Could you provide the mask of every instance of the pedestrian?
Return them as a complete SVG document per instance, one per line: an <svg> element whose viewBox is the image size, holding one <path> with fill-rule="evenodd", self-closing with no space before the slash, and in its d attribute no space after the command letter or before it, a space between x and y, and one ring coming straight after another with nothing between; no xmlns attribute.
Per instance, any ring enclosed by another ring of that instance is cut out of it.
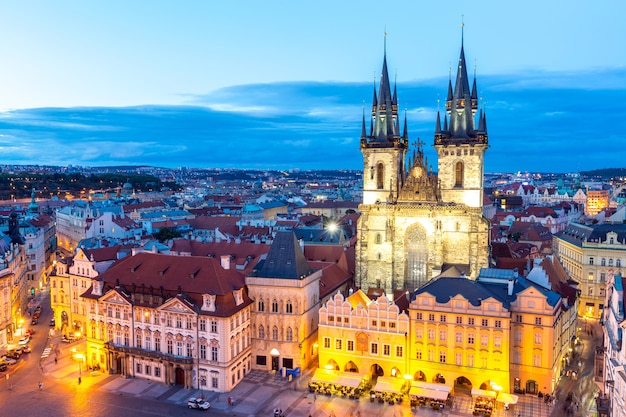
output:
<svg viewBox="0 0 626 417"><path fill-rule="evenodd" d="M227 396L227 402L229 406L231 406L232 400L233 399L229 396L228 398Z"/></svg>
<svg viewBox="0 0 626 417"><path fill-rule="evenodd" d="M38 382L39 390L42 390L43 386L43 384L40 380L39 384Z"/></svg>
<svg viewBox="0 0 626 417"><path fill-rule="evenodd" d="M54 362L56 366L57 363L57 358L55 355Z"/></svg>
<svg viewBox="0 0 626 417"><path fill-rule="evenodd" d="M82 381L80 375L78 378L78 385L80 385Z"/></svg>

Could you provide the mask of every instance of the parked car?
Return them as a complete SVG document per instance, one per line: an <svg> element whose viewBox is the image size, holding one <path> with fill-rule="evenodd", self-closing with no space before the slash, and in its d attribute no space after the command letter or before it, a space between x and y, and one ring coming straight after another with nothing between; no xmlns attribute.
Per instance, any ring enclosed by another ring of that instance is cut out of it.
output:
<svg viewBox="0 0 626 417"><path fill-rule="evenodd" d="M19 352L15 349L12 349L7 352L6 357L12 359L17 360L20 358L21 354L21 352Z"/></svg>
<svg viewBox="0 0 626 417"><path fill-rule="evenodd" d="M38 319L34 318L31 320L31 324L34 325L38 324Z"/></svg>
<svg viewBox="0 0 626 417"><path fill-rule="evenodd" d="M4 357L0 358L0 363L4 363L10 365L12 365L18 362L14 359L7 356L2 356Z"/></svg>
<svg viewBox="0 0 626 417"><path fill-rule="evenodd" d="M31 336L32 336L32 335L35 331L32 329L30 328L26 330L26 335Z"/></svg>
<svg viewBox="0 0 626 417"><path fill-rule="evenodd" d="M63 335L61 340L63 341L61 342L69 343L73 342L75 339L72 335L67 335L69 336Z"/></svg>
<svg viewBox="0 0 626 417"><path fill-rule="evenodd" d="M53 317L50 321L49 325L52 327L56 326L55 325L55 320Z"/></svg>
<svg viewBox="0 0 626 417"><path fill-rule="evenodd" d="M32 351L29 345L24 345L22 349L22 353L31 353Z"/></svg>
<svg viewBox="0 0 626 417"><path fill-rule="evenodd" d="M29 343L30 339L30 335L25 335L27 336L23 336L18 342L18 345L25 345Z"/></svg>
<svg viewBox="0 0 626 417"><path fill-rule="evenodd" d="M193 397L188 400L187 404L188 408L193 409L199 409L208 410L210 407L210 403L201 398L197 398Z"/></svg>
<svg viewBox="0 0 626 417"><path fill-rule="evenodd" d="M3 372L7 370L8 368L8 367L7 363L1 362L0 363L0 372Z"/></svg>

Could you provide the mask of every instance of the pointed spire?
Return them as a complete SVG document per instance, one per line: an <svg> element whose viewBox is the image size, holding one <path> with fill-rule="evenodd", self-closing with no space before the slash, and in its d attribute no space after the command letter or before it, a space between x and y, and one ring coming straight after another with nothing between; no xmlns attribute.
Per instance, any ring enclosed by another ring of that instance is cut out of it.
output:
<svg viewBox="0 0 626 417"><path fill-rule="evenodd" d="M404 123L403 133L402 137L406 140L408 140L408 131L407 116L407 112L405 108Z"/></svg>
<svg viewBox="0 0 626 417"><path fill-rule="evenodd" d="M363 112L362 121L361 138L361 139L365 139L366 137L366 129L365 118L365 114L364 105L362 111Z"/></svg>
<svg viewBox="0 0 626 417"><path fill-rule="evenodd" d="M448 131L449 130L448 125L447 115L448 114L444 115L444 124L443 129L444 131Z"/></svg>
<svg viewBox="0 0 626 417"><path fill-rule="evenodd" d="M480 109L479 116L479 120L478 129L476 129L480 132L484 132L484 124L483 111L484 110Z"/></svg>
<svg viewBox="0 0 626 417"><path fill-rule="evenodd" d="M483 130L486 135L487 133L487 125L486 116L486 112L483 112Z"/></svg>
<svg viewBox="0 0 626 417"><path fill-rule="evenodd" d="M436 129L435 134L440 133L441 133L441 124L440 117L440 113L438 110L437 114L436 125Z"/></svg>

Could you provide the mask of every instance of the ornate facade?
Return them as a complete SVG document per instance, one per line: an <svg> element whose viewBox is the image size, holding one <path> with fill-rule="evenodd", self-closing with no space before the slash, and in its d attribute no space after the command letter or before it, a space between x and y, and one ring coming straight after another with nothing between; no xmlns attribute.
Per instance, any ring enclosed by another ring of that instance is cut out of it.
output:
<svg viewBox="0 0 626 417"><path fill-rule="evenodd" d="M409 142L406 117L402 134L400 128L396 88L391 91L385 54L379 90L374 92L369 133L367 135L365 115L363 119L360 146L364 159L363 188L363 203L358 207L361 213L358 228L356 285L364 289L381 287L390 293L396 289L415 290L452 265L469 277L475 277L480 269L488 266L489 242L489 221L482 216L484 171L484 154L488 146L486 116L481 110L475 126L475 119L478 108L476 80L470 90L467 74L464 51L462 46L459 61L459 65L454 88L450 79L443 125L439 113L437 117L434 146L438 154L438 171L435 175L423 151L423 143L418 138L411 157L407 160Z"/></svg>

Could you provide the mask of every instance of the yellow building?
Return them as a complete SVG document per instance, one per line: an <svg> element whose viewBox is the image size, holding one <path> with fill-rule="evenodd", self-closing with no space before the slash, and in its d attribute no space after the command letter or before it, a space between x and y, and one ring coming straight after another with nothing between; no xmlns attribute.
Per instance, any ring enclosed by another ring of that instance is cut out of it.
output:
<svg viewBox="0 0 626 417"><path fill-rule="evenodd" d="M409 150L409 142L406 119L401 134L396 92L391 92L385 55L379 90L372 103L370 126L368 135L364 116L360 144L364 160L363 185L363 202L359 207L358 238L356 252L356 285L361 288L381 288L390 293L397 289L415 290L452 265L474 279L482 267L488 267L489 247L489 221L482 215L484 175L484 154L488 146L486 118L482 110L475 123L478 106L476 82L470 90L464 52L462 47L455 86L449 83L443 127L439 113L437 117L434 146L438 154L438 173L434 174L423 151L423 143L419 138L411 156Z"/></svg>
<svg viewBox="0 0 626 417"><path fill-rule="evenodd" d="M601 317L605 298L606 284L612 277L622 271L622 266L626 260L626 224L606 224L586 225L575 223L571 223L566 229L554 236L553 241L553 248L571 278L579 283L580 299L578 314L586 320L597 320Z"/></svg>
<svg viewBox="0 0 626 417"><path fill-rule="evenodd" d="M594 216L609 206L610 199L608 190L587 190L586 199L585 210L586 214L590 216Z"/></svg>
<svg viewBox="0 0 626 417"><path fill-rule="evenodd" d="M372 302L360 289L346 299L342 294L337 293L319 310L319 367L326 369L332 369L377 377L397 377L404 384L404 375L409 372L409 358L407 354L407 341L409 329L409 316L383 294Z"/></svg>

